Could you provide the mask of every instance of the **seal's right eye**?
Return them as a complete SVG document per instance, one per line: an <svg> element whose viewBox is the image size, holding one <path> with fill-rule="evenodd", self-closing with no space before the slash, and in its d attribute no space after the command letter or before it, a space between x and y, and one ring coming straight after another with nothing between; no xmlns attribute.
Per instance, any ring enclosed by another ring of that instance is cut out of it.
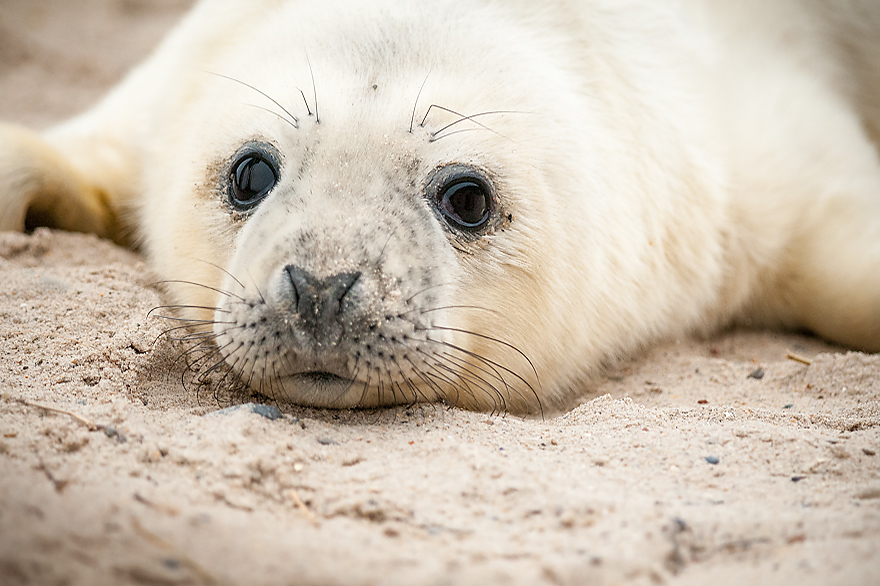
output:
<svg viewBox="0 0 880 586"><path fill-rule="evenodd" d="M278 180L278 171L277 166L271 158L258 151L248 151L238 156L230 170L230 200L233 206L239 210L246 211L256 206L274 187Z"/></svg>

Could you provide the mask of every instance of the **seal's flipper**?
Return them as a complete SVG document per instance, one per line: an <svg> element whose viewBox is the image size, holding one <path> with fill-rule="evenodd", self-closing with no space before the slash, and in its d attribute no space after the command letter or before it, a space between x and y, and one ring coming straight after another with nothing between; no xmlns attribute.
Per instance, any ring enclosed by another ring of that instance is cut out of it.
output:
<svg viewBox="0 0 880 586"><path fill-rule="evenodd" d="M17 126L0 124L0 230L20 231L45 226L67 230L94 233L121 243L125 241L124 232L118 220L119 212L105 182L78 169L72 161L42 136L34 132Z"/></svg>

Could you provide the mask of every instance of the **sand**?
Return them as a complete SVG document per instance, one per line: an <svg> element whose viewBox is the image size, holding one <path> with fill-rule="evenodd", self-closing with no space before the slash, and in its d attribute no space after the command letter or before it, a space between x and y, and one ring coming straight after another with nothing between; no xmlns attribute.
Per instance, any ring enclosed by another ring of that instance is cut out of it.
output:
<svg viewBox="0 0 880 586"><path fill-rule="evenodd" d="M705 340L670 341L623 365L584 393L582 404L566 413L541 420L473 413L438 405L366 411L325 411L283 406L274 420L192 384L183 367L185 346L160 335L174 325L148 313L163 302L157 280L137 255L91 236L41 231L0 237L0 584L282 584L298 585L439 584L879 584L880 566L880 357L850 352L795 334L733 331ZM43 128L90 105L153 46L189 3L171 0L0 0L0 118ZM788 350L811 359L809 366L785 358Z"/></svg>

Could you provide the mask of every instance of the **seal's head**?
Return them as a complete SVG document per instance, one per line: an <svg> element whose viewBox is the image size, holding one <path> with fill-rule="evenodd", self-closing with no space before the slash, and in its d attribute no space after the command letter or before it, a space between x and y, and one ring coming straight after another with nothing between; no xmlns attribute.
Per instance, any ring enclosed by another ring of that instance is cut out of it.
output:
<svg viewBox="0 0 880 586"><path fill-rule="evenodd" d="M608 349L609 325L616 319L613 263L626 255L634 231L624 221L611 233L605 225L622 207L603 194L595 168L604 164L593 152L596 136L608 132L577 82L565 69L565 53L552 39L522 27L512 11L501 12L493 5L473 7L373 2L336 11L312 4L291 3L246 31L255 41L216 48L174 89L177 103L155 154L162 173L146 173L148 196L142 213L146 248L160 272L171 279L171 293L217 347L217 354L243 382L271 397L321 407L371 406L440 399L471 408L537 413L557 404L562 391L584 371L568 358L575 352L588 364ZM565 317L574 314L589 317L589 330Z"/></svg>

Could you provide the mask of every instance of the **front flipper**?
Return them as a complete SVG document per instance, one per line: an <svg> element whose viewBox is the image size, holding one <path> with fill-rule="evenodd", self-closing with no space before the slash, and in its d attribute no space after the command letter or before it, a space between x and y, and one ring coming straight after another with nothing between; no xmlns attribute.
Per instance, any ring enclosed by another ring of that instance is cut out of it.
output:
<svg viewBox="0 0 880 586"><path fill-rule="evenodd" d="M76 168L71 160L39 134L17 126L0 124L0 230L21 231L43 226L73 231L93 233L120 243L125 243L124 231L119 221L119 210L107 187Z"/></svg>

